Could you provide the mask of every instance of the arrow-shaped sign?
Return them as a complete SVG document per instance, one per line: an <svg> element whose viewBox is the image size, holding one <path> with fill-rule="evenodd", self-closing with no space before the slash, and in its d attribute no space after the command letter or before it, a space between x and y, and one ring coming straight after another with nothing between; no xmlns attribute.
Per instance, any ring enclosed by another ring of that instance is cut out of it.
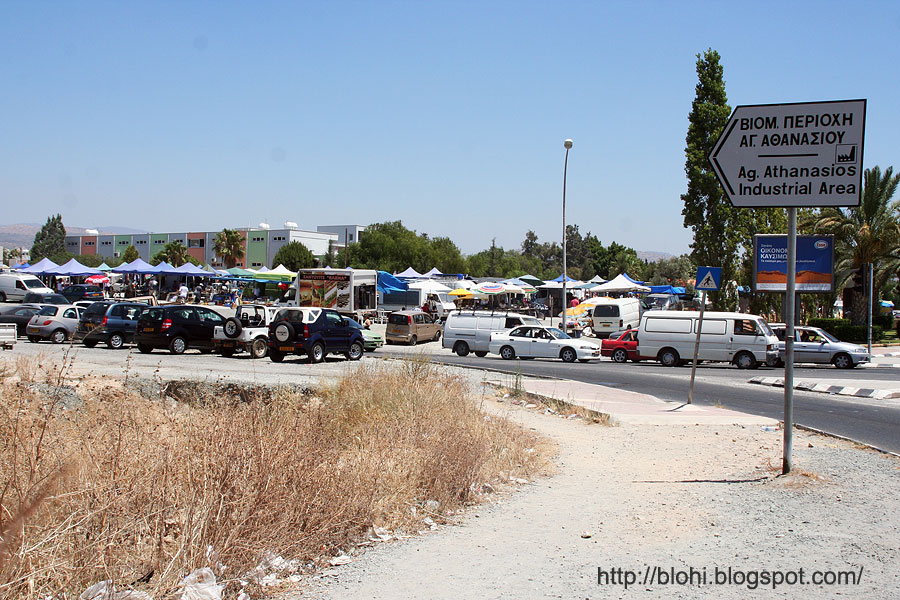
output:
<svg viewBox="0 0 900 600"><path fill-rule="evenodd" d="M710 163L732 204L737 207L859 206L861 192L866 100L740 106L736 107L709 157Z"/></svg>

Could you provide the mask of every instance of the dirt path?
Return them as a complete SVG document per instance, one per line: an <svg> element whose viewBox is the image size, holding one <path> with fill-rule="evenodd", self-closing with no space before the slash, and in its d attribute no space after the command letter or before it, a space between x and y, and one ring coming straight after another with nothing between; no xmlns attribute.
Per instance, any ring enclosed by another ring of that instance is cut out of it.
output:
<svg viewBox="0 0 900 600"><path fill-rule="evenodd" d="M593 426L491 401L487 410L502 412L553 439L559 445L558 474L532 483L491 505L475 508L455 526L448 526L414 539L383 544L305 584L288 598L380 599L539 598L690 598L803 597L900 598L900 461L843 442L799 432L795 435L795 475L775 479L781 459L781 435L755 427L727 426ZM789 580L802 574L808 585L761 586L751 592L753 573L744 584L714 586L715 569L780 572ZM647 568L696 570L694 585L641 584ZM862 569L861 583L826 586L809 584L814 571L852 571L856 577ZM627 575L611 569L635 570L638 581L625 589L621 582ZM606 569L609 581L598 585L598 569ZM707 585L696 585L705 570Z"/></svg>

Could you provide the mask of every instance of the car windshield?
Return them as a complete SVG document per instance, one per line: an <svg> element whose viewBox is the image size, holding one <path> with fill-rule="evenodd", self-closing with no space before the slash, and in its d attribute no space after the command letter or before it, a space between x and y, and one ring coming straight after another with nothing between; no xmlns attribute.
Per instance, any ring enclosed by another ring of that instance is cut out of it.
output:
<svg viewBox="0 0 900 600"><path fill-rule="evenodd" d="M347 322L350 327L353 328L359 329L363 329L363 326L355 320L351 318L347 318Z"/></svg>
<svg viewBox="0 0 900 600"><path fill-rule="evenodd" d="M766 321L761 320L757 322L758 327L762 330L764 334L769 336L776 335L773 330ZM784 335L783 330L778 337L783 340Z"/></svg>
<svg viewBox="0 0 900 600"><path fill-rule="evenodd" d="M55 316L59 309L57 306L46 306L40 309L37 314L41 316Z"/></svg>
<svg viewBox="0 0 900 600"><path fill-rule="evenodd" d="M28 289L44 288L47 287L39 279L35 278L25 278L22 280L24 284Z"/></svg>
<svg viewBox="0 0 900 600"><path fill-rule="evenodd" d="M831 342L838 342L841 340L839 340L829 333L825 331L820 329L813 330L824 338Z"/></svg>
<svg viewBox="0 0 900 600"><path fill-rule="evenodd" d="M571 339L569 335L557 328L547 328L547 331L550 332L553 337L557 339Z"/></svg>

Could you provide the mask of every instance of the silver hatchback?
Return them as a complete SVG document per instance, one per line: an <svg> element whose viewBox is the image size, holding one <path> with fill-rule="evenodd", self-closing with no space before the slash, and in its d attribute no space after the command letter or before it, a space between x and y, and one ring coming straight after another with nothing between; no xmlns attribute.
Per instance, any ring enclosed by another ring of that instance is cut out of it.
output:
<svg viewBox="0 0 900 600"><path fill-rule="evenodd" d="M795 363L833 364L836 368L852 368L861 363L870 362L870 357L865 347L837 340L834 336L820 328L807 326L795 326L794 359ZM786 324L775 323L770 325L779 339L779 359L773 366L783 366L785 354L785 336Z"/></svg>
<svg viewBox="0 0 900 600"><path fill-rule="evenodd" d="M26 328L26 335L30 342L37 342L46 339L58 344L64 342L72 336L84 308L71 305L44 305L40 311L31 318Z"/></svg>

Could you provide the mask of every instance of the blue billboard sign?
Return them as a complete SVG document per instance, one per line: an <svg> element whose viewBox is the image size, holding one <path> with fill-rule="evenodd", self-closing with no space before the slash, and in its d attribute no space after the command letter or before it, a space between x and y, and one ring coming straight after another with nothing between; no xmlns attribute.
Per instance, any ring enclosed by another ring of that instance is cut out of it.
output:
<svg viewBox="0 0 900 600"><path fill-rule="evenodd" d="M797 292L832 292L834 288L834 252L833 235L798 235L796 239L796 279L795 283ZM760 292L787 292L787 235L754 235L754 290Z"/></svg>

